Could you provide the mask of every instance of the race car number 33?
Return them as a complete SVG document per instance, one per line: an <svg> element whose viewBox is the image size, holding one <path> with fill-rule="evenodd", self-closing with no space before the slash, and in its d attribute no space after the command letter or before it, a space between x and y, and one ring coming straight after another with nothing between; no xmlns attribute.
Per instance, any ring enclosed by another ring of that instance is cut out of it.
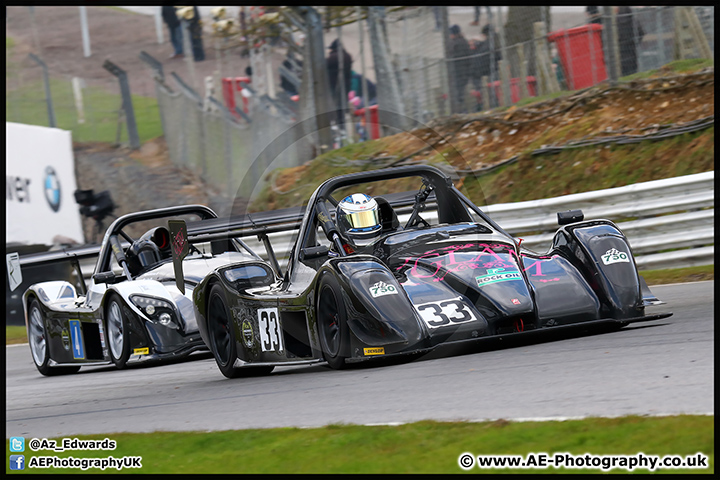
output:
<svg viewBox="0 0 720 480"><path fill-rule="evenodd" d="M462 323L477 320L473 312L462 302L460 298L437 302L431 302L414 306L425 323L431 328L436 328L456 323Z"/></svg>
<svg viewBox="0 0 720 480"><path fill-rule="evenodd" d="M272 351L283 352L282 336L281 335L277 308L268 308L266 309L257 309L258 321L261 339L261 343L262 351Z"/></svg>

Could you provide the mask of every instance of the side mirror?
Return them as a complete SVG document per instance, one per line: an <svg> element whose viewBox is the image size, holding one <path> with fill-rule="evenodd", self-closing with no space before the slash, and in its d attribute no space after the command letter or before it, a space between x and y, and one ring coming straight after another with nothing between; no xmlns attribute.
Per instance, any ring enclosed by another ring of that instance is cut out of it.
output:
<svg viewBox="0 0 720 480"><path fill-rule="evenodd" d="M580 209L570 210L563 212L557 212L558 222L559 225L566 225L568 224L582 221L584 219L584 215Z"/></svg>
<svg viewBox="0 0 720 480"><path fill-rule="evenodd" d="M104 272L98 273L93 275L92 278L96 284L111 284L115 283L116 277L113 271L108 272Z"/></svg>
<svg viewBox="0 0 720 480"><path fill-rule="evenodd" d="M328 255L329 251L328 247L323 245L319 245L321 246L308 247L301 250L301 260L311 259L316 258L324 257Z"/></svg>

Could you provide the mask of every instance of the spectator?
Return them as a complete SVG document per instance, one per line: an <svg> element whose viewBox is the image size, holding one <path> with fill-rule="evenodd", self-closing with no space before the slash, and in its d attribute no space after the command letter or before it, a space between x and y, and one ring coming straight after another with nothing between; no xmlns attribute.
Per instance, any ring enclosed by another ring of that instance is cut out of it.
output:
<svg viewBox="0 0 720 480"><path fill-rule="evenodd" d="M482 29L481 34L481 40L474 42L473 46L472 71L472 77L473 87L477 90L481 89L481 81L483 76L487 76L490 82L494 81L498 75L498 63L501 58L501 54L499 37L490 24L486 24ZM490 92L489 106L493 107L497 106L497 101L494 94L494 89L490 88Z"/></svg>
<svg viewBox="0 0 720 480"><path fill-rule="evenodd" d="M376 104L377 88L373 81L367 80L367 87L368 101L362 97L363 93L363 88L362 84L363 80L363 76L353 71L352 73L351 88L350 92L354 92L355 96L360 98L362 105L366 105L371 106ZM356 107L360 109L364 107Z"/></svg>
<svg viewBox="0 0 720 480"><path fill-rule="evenodd" d="M598 6L586 6L586 14L588 19L587 24L598 24L602 25L602 18L600 14Z"/></svg>
<svg viewBox="0 0 720 480"><path fill-rule="evenodd" d="M481 7L479 6L475 6L474 9L474 21L469 24L473 26L478 26L480 22L481 14ZM491 8L490 6L486 6L486 8L488 16L488 23L492 22L492 13Z"/></svg>
<svg viewBox="0 0 720 480"><path fill-rule="evenodd" d="M618 8L617 15L618 43L620 53L621 67L621 75L625 76L633 74L637 72L637 46L642 40L645 34L640 23L634 21L632 9L628 6L623 6Z"/></svg>
<svg viewBox="0 0 720 480"><path fill-rule="evenodd" d="M168 28L171 42L174 52L169 58L172 59L183 57L183 50L182 29L180 21L177 16L174 6L162 6L161 9L162 17Z"/></svg>
<svg viewBox="0 0 720 480"><path fill-rule="evenodd" d="M344 115L342 109L341 89L338 83L338 79L340 67L340 55L338 51L339 43L337 39L330 44L329 48L330 52L326 60L329 79L329 83L330 91L336 105L338 117L338 124L344 124ZM352 65L353 59L346 50L342 47L342 62L344 86L345 95L351 90L352 70Z"/></svg>
<svg viewBox="0 0 720 480"><path fill-rule="evenodd" d="M194 61L203 61L205 57L202 39L202 24L198 8L194 5L193 10L194 15L189 21L188 25L191 38L191 42Z"/></svg>
<svg viewBox="0 0 720 480"><path fill-rule="evenodd" d="M471 57L472 53L469 44L462 34L460 27L458 25L454 25L449 28L449 43L448 50L450 59L457 59L450 62L454 69L455 96L454 100L457 104L460 111L464 111L465 101L465 89L471 75L472 59Z"/></svg>
<svg viewBox="0 0 720 480"><path fill-rule="evenodd" d="M298 80L302 77L302 62L296 59L292 50L288 49L286 58L281 65L295 75ZM293 81L281 72L280 76L281 82L281 88L291 96L298 95L299 93L298 88Z"/></svg>
<svg viewBox="0 0 720 480"><path fill-rule="evenodd" d="M444 7L438 6L434 6L430 8L432 8L435 20L435 30L437 31L441 30L441 9Z"/></svg>

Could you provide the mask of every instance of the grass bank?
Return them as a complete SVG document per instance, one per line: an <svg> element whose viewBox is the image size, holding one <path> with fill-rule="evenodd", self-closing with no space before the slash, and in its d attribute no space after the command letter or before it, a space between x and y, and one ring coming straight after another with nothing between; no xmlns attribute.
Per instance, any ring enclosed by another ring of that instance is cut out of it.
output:
<svg viewBox="0 0 720 480"><path fill-rule="evenodd" d="M145 434L110 434L77 438L101 440L108 438L117 442L117 448L110 453L116 458L127 456L142 456L142 469L123 471L127 473L400 473L462 473L457 460L465 452L475 455L521 455L525 457L530 453L568 453L575 456L594 455L663 455L693 456L700 452L708 457L708 467L700 469L656 469L655 473L714 473L714 416L683 415L663 417L590 418L581 420L522 422L499 421L476 423L447 423L426 421L396 426L333 425L311 429L289 428L211 432L161 432ZM541 469L480 469L476 466L468 471L478 473L603 473L600 469L555 468ZM57 453L50 451L26 452L26 465L37 455L80 458L106 456L111 452L79 451ZM80 473L79 469L47 469L43 473ZM83 473L99 473L100 469L88 469ZM613 469L612 473L628 473L622 469ZM635 469L634 472L647 473L649 469ZM23 472L12 473L32 473L27 467Z"/></svg>

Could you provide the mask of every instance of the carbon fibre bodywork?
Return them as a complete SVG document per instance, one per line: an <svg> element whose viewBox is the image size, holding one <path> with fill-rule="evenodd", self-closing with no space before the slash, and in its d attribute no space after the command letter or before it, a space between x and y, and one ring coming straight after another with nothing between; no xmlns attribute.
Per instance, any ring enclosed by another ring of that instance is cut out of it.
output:
<svg viewBox="0 0 720 480"><path fill-rule="evenodd" d="M260 260L251 250L243 251L242 244L233 242L230 250L211 254L197 252L183 260L185 293L177 289L170 249L169 235L163 224L169 218L188 216L210 219L217 217L211 209L200 205L187 205L133 213L118 218L108 227L99 251L93 276L84 292L68 281L52 281L33 284L23 294L23 303L31 353L38 370L45 375L76 372L83 365L113 364L122 369L128 361L162 360L178 358L207 349L199 334L191 301L192 290L206 274L224 264ZM157 244L151 263L133 265L130 251L137 242ZM155 226L146 235L134 241L122 229L137 222L149 222ZM121 245L118 237L126 239L127 245ZM58 260L47 257L46 262ZM120 257L114 250L120 248Z"/></svg>
<svg viewBox="0 0 720 480"><path fill-rule="evenodd" d="M568 224L560 227L547 254L539 254L526 249L455 188L448 176L432 166L413 166L343 175L324 182L309 199L284 276L267 262L225 265L213 271L194 288L193 301L200 334L213 352L221 370L228 377L241 375L243 367L261 367L267 372L275 365L326 361L334 368L370 359L428 351L442 346L607 322L620 325L666 317L672 313L645 315L645 306L663 303L653 296L638 273L630 247L622 232L609 220L582 221L582 216L569 216ZM420 186L408 221L402 227L389 204L381 209L383 235L367 247L354 248L337 228L326 202L337 205L332 192L378 181L393 181L415 176ZM438 219L430 223L422 217Z"/></svg>

